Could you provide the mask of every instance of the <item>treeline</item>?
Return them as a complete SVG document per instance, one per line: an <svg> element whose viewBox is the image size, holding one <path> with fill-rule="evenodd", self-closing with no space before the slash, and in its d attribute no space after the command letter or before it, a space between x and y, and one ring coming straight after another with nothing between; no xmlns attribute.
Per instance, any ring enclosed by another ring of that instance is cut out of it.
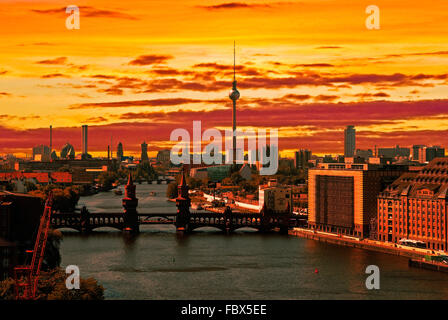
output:
<svg viewBox="0 0 448 320"><path fill-rule="evenodd" d="M157 178L157 174L148 161L145 161L139 164L138 164L135 170L131 170L126 168L112 167L110 171L104 172L100 174L98 178L98 182L104 192L110 190L113 188L113 184L120 180L128 178L130 171L135 182L145 181L149 181L153 180Z"/></svg>
<svg viewBox="0 0 448 320"><path fill-rule="evenodd" d="M76 186L78 185L62 188L53 184L48 185L37 185L35 190L29 191L28 194L41 198L43 203L45 202L51 190L53 197L53 209L57 211L66 212L72 212L74 211L79 200L81 195L84 191L84 186Z"/></svg>

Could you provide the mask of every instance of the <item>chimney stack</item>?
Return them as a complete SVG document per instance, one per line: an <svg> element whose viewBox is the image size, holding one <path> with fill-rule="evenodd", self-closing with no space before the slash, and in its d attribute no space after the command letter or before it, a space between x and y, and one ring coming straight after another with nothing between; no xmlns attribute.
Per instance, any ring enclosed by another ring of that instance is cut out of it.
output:
<svg viewBox="0 0 448 320"><path fill-rule="evenodd" d="M52 151L52 125L50 125L50 154Z"/></svg>
<svg viewBox="0 0 448 320"><path fill-rule="evenodd" d="M82 128L82 154L88 154L88 127L87 125L83 125Z"/></svg>

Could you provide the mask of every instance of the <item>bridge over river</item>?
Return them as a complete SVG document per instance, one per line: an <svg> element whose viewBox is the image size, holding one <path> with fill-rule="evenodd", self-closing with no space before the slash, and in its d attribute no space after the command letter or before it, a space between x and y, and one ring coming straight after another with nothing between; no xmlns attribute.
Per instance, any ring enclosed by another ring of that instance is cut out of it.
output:
<svg viewBox="0 0 448 320"><path fill-rule="evenodd" d="M139 233L140 225L171 224L175 226L178 233L189 233L200 227L215 227L226 233L231 233L237 229L250 227L262 232L278 231L286 234L288 229L296 225L297 221L291 213L289 208L283 212L275 212L264 207L259 213L233 212L231 208L227 207L221 212L199 211L190 211L191 203L185 178L183 174L178 189L178 196L176 200L177 211L170 213L141 213L137 212L138 202L136 195L136 187L130 175L125 189L125 197L121 200L124 210L120 212L107 212L97 213L91 212L84 206L80 212L66 213L53 213L51 220L52 227L56 229L65 228L74 229L84 233L88 233L98 228L109 227L132 233Z"/></svg>

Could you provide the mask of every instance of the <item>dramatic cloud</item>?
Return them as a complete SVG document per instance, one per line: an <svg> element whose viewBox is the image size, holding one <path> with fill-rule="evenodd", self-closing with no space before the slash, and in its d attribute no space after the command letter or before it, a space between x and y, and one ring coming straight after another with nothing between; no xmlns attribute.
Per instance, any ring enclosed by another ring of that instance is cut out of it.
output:
<svg viewBox="0 0 448 320"><path fill-rule="evenodd" d="M79 6L80 12L83 17L93 17L112 18L132 20L138 20L137 18L128 14L116 11L98 9L88 6ZM30 11L41 14L46 14L62 16L67 16L66 11L66 6L61 8L43 9L44 10L34 9Z"/></svg>
<svg viewBox="0 0 448 320"><path fill-rule="evenodd" d="M448 51L437 51L433 52L421 52L415 53L397 54L390 54L383 56L386 58L398 58L412 56L441 56L448 55Z"/></svg>
<svg viewBox="0 0 448 320"><path fill-rule="evenodd" d="M36 120L41 118L41 117L36 115L24 116L17 116L5 114L0 114L0 120L22 120L20 121L27 120Z"/></svg>
<svg viewBox="0 0 448 320"><path fill-rule="evenodd" d="M70 78L70 76L69 75L65 75L60 73L53 73L55 74L49 74L43 75L40 77L44 79L57 78Z"/></svg>
<svg viewBox="0 0 448 320"><path fill-rule="evenodd" d="M73 109L98 108L109 108L138 107L153 107L172 106L176 106L185 104L196 103L221 103L227 100L201 100L197 99L175 98L168 98L166 99L143 100L125 101L112 102L92 103L88 103L77 105L71 106L68 108Z"/></svg>
<svg viewBox="0 0 448 320"><path fill-rule="evenodd" d="M386 93L383 92L379 92L374 94L368 93L362 93L354 95L355 97L366 98L386 98L390 97L390 95Z"/></svg>
<svg viewBox="0 0 448 320"><path fill-rule="evenodd" d="M98 117L92 117L85 120L84 122L91 123L97 123L104 122L108 121L108 119L104 117L100 117L102 116Z"/></svg>
<svg viewBox="0 0 448 320"><path fill-rule="evenodd" d="M298 64L295 66L304 67L334 67L334 65L325 63L315 63L313 64Z"/></svg>
<svg viewBox="0 0 448 320"><path fill-rule="evenodd" d="M333 101L339 98L338 96L334 95L319 95L313 98L315 99L313 100L318 101Z"/></svg>
<svg viewBox="0 0 448 320"><path fill-rule="evenodd" d="M35 62L37 64L55 65L63 65L67 63L67 57L58 57L53 59L43 60Z"/></svg>
<svg viewBox="0 0 448 320"><path fill-rule="evenodd" d="M265 4L251 4L240 2L231 2L227 3L224 3L215 5L207 6L198 6L198 8L201 8L209 10L213 10L234 9L239 9L243 8L245 9L250 8L248 9L261 8L271 8L272 6L273 5Z"/></svg>
<svg viewBox="0 0 448 320"><path fill-rule="evenodd" d="M316 48L317 49L340 49L344 47L339 46L321 46Z"/></svg>
<svg viewBox="0 0 448 320"><path fill-rule="evenodd" d="M133 60L129 62L129 65L134 65L141 66L157 64L165 63L168 60L173 58L172 56L166 55L142 55Z"/></svg>

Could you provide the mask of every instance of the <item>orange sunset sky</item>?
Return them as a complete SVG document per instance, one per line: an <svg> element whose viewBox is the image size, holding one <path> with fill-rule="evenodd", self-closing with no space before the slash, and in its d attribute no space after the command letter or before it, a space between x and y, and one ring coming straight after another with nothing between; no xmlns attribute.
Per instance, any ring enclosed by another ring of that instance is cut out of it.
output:
<svg viewBox="0 0 448 320"><path fill-rule="evenodd" d="M49 144L49 126L53 124L53 146L57 153L67 141L73 144L77 152L81 151L81 124L89 124L89 152L95 156L105 156L112 135L114 151L119 140L123 143L125 154L139 155L140 145L144 140L149 144L150 156L172 145L168 138L174 128L192 129L192 120L202 120L202 128L231 128L231 102L227 97L232 81L233 41L236 40L238 89L241 93L237 116L238 127L278 128L280 152L286 157L299 148L309 148L316 154L343 153L343 128L352 124L357 127L357 148L408 146L413 144L448 145L448 102L446 98L448 74L448 1L382 0L357 1L305 0L298 1L138 0L117 1L113 0L25 1L0 0L0 154L30 155L33 145ZM67 30L65 8L72 4L80 8L81 30ZM367 5L380 7L381 30L368 30L365 25Z"/></svg>

